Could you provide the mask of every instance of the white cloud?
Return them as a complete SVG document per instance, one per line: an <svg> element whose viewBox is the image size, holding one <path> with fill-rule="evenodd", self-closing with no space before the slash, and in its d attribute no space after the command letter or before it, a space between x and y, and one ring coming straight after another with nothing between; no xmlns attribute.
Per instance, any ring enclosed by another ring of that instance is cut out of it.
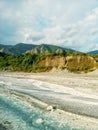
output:
<svg viewBox="0 0 98 130"><path fill-rule="evenodd" d="M94 45L93 43L91 44L90 44L88 48L88 52L96 50L98 50L98 44Z"/></svg>
<svg viewBox="0 0 98 130"><path fill-rule="evenodd" d="M95 43L98 36L98 24L97 26L98 20L98 14L96 13L98 9L97 8L94 10L92 10L92 12L84 18L84 19L73 24L70 24L66 26L65 25L59 26L54 26L50 28L45 28L41 33L41 35L43 35L42 39L37 42L40 43L48 43L52 44L61 45L69 47L80 50L82 50L84 46L86 48L83 50L86 50L90 48L89 46L93 46L92 45L92 42L94 47L96 43ZM32 30L30 36L33 37L34 37L34 32L33 34ZM39 36L39 33L36 33L36 37ZM86 46L87 43L87 48ZM91 45L89 45L90 43Z"/></svg>
<svg viewBox="0 0 98 130"><path fill-rule="evenodd" d="M65 46L79 50L88 50L92 45L96 46L97 42L98 34L98 10L97 5L98 7L98 2L95 0L43 0L15 0L13 3L13 0L3 0L5 1L0 1L0 19L1 17L0 26L0 31L6 43L7 42L9 38L10 40L8 41L15 40L18 42L35 43L35 44L46 43L58 45ZM6 29L7 27L8 33L12 31L12 34L6 38L5 32L7 32ZM5 24L3 22L7 21ZM14 34L14 39L13 36L13 32Z"/></svg>

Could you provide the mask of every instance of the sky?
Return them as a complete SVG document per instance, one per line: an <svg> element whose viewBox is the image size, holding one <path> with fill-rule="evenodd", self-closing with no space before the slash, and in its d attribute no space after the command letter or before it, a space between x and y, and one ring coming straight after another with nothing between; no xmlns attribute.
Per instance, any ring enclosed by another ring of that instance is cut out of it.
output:
<svg viewBox="0 0 98 130"><path fill-rule="evenodd" d="M45 44L51 44L74 49L80 51L87 52L93 50L98 50L98 0L0 0L0 44L4 44L7 45L9 44L14 45L18 43L23 43L40 44L44 43Z"/></svg>

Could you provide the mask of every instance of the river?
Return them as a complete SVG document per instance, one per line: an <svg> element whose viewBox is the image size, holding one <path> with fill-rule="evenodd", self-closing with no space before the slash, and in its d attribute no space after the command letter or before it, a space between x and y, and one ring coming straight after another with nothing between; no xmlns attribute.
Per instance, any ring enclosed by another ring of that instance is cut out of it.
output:
<svg viewBox="0 0 98 130"><path fill-rule="evenodd" d="M24 77L20 77L16 75L16 77L5 75L0 75L0 130L83 130L87 130L87 127L79 125L77 122L76 124L73 118L72 119L68 121L68 117L67 117L60 112L55 111L51 112L47 111L44 103L42 104L43 99L48 99L43 101L47 102L51 96L49 103L50 104L54 102L51 102L52 98L53 98L52 95L55 95L55 92L50 89L50 92L49 90L49 86L53 84L51 84L42 82L37 80L29 79ZM56 88L59 86L55 86ZM46 88L46 89L43 88L47 87ZM62 94L60 93L59 93L60 95ZM47 98L44 97L47 96ZM38 101L37 103L35 102ZM48 94L49 92L49 96ZM34 99L35 97L35 101ZM42 97L42 101L41 99Z"/></svg>

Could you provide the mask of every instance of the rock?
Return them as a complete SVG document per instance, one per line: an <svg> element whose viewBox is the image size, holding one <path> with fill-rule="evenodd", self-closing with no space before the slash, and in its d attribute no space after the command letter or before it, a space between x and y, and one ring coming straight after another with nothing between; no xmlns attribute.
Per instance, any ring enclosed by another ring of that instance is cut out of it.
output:
<svg viewBox="0 0 98 130"><path fill-rule="evenodd" d="M57 109L57 106L53 106L51 105L47 107L48 112L49 111L53 111Z"/></svg>
<svg viewBox="0 0 98 130"><path fill-rule="evenodd" d="M36 123L39 124L43 123L43 120L40 118L36 120Z"/></svg>

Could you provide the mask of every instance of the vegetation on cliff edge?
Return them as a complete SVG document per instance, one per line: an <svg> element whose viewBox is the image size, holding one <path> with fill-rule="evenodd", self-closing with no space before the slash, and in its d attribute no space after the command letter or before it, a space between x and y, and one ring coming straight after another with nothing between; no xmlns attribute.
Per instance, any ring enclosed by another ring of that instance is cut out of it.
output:
<svg viewBox="0 0 98 130"><path fill-rule="evenodd" d="M69 71L74 72L88 72L93 70L97 68L98 66L97 59L98 57L96 56L92 56L92 57L88 55L84 54L74 54L68 55L66 54L68 53L64 52L60 54L55 53L39 54L27 54L16 56L9 55L2 53L0 53L0 70L7 71L17 71L34 72L42 72L49 71L54 67L63 69L67 68Z"/></svg>

